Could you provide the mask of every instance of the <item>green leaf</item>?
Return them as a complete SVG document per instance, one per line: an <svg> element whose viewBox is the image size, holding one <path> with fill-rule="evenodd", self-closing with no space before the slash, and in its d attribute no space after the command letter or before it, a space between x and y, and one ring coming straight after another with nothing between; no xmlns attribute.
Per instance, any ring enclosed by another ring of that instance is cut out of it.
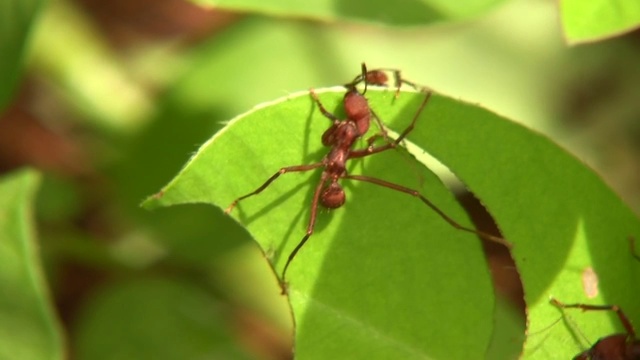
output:
<svg viewBox="0 0 640 360"><path fill-rule="evenodd" d="M215 299L204 290L183 280L159 279L146 279L119 284L105 288L84 307L75 333L76 353L78 359L102 360L113 359L249 359L232 340L225 322L224 314Z"/></svg>
<svg viewBox="0 0 640 360"><path fill-rule="evenodd" d="M289 294L296 322L296 353L300 358L342 356L383 358L392 356L443 358L475 357L485 353L492 330L493 299L485 263L477 239L452 228L416 199L385 188L344 181L349 199L342 209L320 213L315 233L292 262L288 275ZM513 246L513 253L525 290L531 336L526 344L525 356L570 358L581 350L570 327L555 324L562 314L548 302L550 295L567 302L616 303L622 305L632 319L640 318L637 283L640 269L629 254L627 235L640 235L640 222L591 170L543 136L481 108L435 94L423 112L408 139L446 165L486 205ZM240 116L205 144L172 182L144 204L149 207L204 201L225 209L234 198L254 190L280 167L318 161L327 150L321 150L319 138L329 123L316 111L306 92L267 104ZM260 195L242 201L234 213L271 258L278 273L306 229L312 193L320 171L310 174L284 174ZM417 188L457 221L467 224L468 220L450 194L430 172L412 162L400 151L390 151L365 158L350 170ZM416 112L424 94L404 92L396 99L393 91L367 91L371 107L396 132L402 131ZM600 278L599 296L588 300L582 286L582 273L590 266ZM589 338L596 339L615 331L609 322L597 322L583 328ZM344 89L331 88L319 96L329 110L338 109Z"/></svg>
<svg viewBox="0 0 640 360"><path fill-rule="evenodd" d="M566 38L568 42L574 44L579 43L590 42L619 35L640 27L640 3L636 0L592 0L588 1L578 0L561 0L560 5L561 15Z"/></svg>
<svg viewBox="0 0 640 360"><path fill-rule="evenodd" d="M0 74L3 74L0 83L0 112L2 112L10 99L12 94L21 74L23 57L31 27L34 20L40 9L42 2L41 0L5 0L0 3L0 55Z"/></svg>
<svg viewBox="0 0 640 360"><path fill-rule="evenodd" d="M640 319L640 290L636 285L640 276L640 265L630 256L627 236L640 236L640 223L635 215L590 169L543 136L480 108L437 97L429 105L424 119L409 138L446 165L479 197L497 221L505 237L514 244L512 254L523 283L531 335L526 342L525 355L529 358L569 358L585 348L575 341L574 332L562 324L548 328L562 315L548 300L552 296L564 302L588 302L596 304L620 304L632 319ZM578 328L590 339L594 340L615 332L613 325L607 322L590 322L586 316ZM598 295L589 299L583 288L583 276L591 267L599 279ZM613 324L620 329L614 314L609 314Z"/></svg>
<svg viewBox="0 0 640 360"><path fill-rule="evenodd" d="M302 358L329 358L337 356L355 358L425 357L436 358L467 358L486 350L492 331L493 291L480 243L476 237L454 229L418 200L408 195L369 184L344 181L348 199L345 207L331 212L320 211L314 234L292 262L288 272L289 294L296 322L296 355ZM259 108L239 117L202 147L180 174L159 194L145 202L148 207L197 202L210 203L224 209L236 198L253 190L282 166L318 162L327 150L321 148L320 137L330 122L313 108L309 95L305 92ZM270 257L279 274L289 254L302 238L308 223L312 193L319 178L320 170L307 173L285 174L260 195L241 202L232 215L240 220ZM389 151L364 159L350 169L351 173L362 173L417 188L423 183L422 192L458 221L468 225L469 221L451 194L435 176L400 152ZM338 106L343 88L320 94L322 102L331 110ZM404 101L417 97L404 95L393 108L414 111L417 104ZM394 93L372 92L372 102L389 102Z"/></svg>
<svg viewBox="0 0 640 360"><path fill-rule="evenodd" d="M261 13L273 16L303 17L321 19L327 21L352 20L398 25L416 25L469 18L485 12L503 2L502 0L468 0L452 2L445 0L422 0L418 1L404 0L393 2L378 0L371 1L363 0L330 1L324 0L315 0L302 2L285 0L275 1L245 0L192 0L193 2L206 6L211 6L239 11Z"/></svg>
<svg viewBox="0 0 640 360"><path fill-rule="evenodd" d="M33 196L39 181L39 175L31 170L17 172L0 179L0 265L0 320L0 359L60 359L64 357L61 331L53 313L38 255L38 251L33 232L32 209Z"/></svg>

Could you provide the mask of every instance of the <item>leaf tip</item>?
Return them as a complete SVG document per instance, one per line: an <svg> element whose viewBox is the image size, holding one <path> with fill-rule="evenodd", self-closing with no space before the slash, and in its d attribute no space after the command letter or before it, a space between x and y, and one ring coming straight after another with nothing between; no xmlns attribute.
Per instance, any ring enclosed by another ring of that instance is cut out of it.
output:
<svg viewBox="0 0 640 360"><path fill-rule="evenodd" d="M160 190L159 192L150 196L143 201L139 206L147 210L152 210L162 206L161 202L160 201L163 197L165 192L163 191L165 190Z"/></svg>

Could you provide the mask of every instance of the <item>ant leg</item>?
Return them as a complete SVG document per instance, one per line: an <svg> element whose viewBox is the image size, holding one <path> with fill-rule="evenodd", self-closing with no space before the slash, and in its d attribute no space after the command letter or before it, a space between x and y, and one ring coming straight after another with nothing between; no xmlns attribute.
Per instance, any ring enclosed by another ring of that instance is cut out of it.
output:
<svg viewBox="0 0 640 360"><path fill-rule="evenodd" d="M317 214L317 210L321 193L328 179L326 173L323 173L321 180L317 186L313 196L313 200L311 206L311 210L310 219L307 227L307 231L305 235L299 243L289 255L286 262L281 275L281 282L283 293L283 295L286 291L286 283L285 278L287 270L291 262L298 252L307 241L313 233L315 225Z"/></svg>
<svg viewBox="0 0 640 360"><path fill-rule="evenodd" d="M416 122L430 98L431 98L432 92L429 91L420 105L417 111L408 127L401 133L399 137L392 142L378 147L372 147L364 149L358 150L354 150L349 153L349 158L357 158L366 156L388 150L397 147L399 143L401 143L408 134L414 129Z"/></svg>
<svg viewBox="0 0 640 360"><path fill-rule="evenodd" d="M395 97L398 98L402 85L404 84L408 85L419 91L425 91L425 88L415 83L401 77L401 71L397 69L387 68L381 68L370 70L368 70L364 61L361 65L361 74L357 75L351 82L344 85L347 89L354 89L358 84L363 83L365 87L363 92L360 94L364 95L367 90L367 85L389 86L389 80L386 73L390 73L393 74L394 82L394 86L396 89Z"/></svg>
<svg viewBox="0 0 640 360"><path fill-rule="evenodd" d="M402 84L404 82L402 78L399 70L395 70L392 72L394 76L394 85L397 87L398 91L399 91Z"/></svg>
<svg viewBox="0 0 640 360"><path fill-rule="evenodd" d="M356 86L361 83L364 82L365 86L364 90L361 94L361 96L365 94L367 90L367 86L369 83L369 81L367 81L367 76L369 73L367 69L365 62L361 63L361 73L354 78L351 82L343 85L345 87L350 91L354 91L356 90Z"/></svg>
<svg viewBox="0 0 640 360"><path fill-rule="evenodd" d="M401 78L400 71L398 70L392 70L392 71L394 78L394 84L396 88L396 90L395 97L398 98L400 92L401 86L405 81Z"/></svg>
<svg viewBox="0 0 640 360"><path fill-rule="evenodd" d="M361 71L360 80L356 82L356 80L353 80L355 81L351 84L356 84L364 80L364 91L360 94L365 95L367 90L368 81L366 81L367 75L368 73L366 65L363 61L361 64Z"/></svg>
<svg viewBox="0 0 640 360"><path fill-rule="evenodd" d="M423 92L428 91L425 87L417 85L416 83L409 81L405 79L400 78L400 74L398 71L396 81L398 81L401 83L398 85L398 92L399 92L401 85L404 84L408 85L412 87L416 90Z"/></svg>
<svg viewBox="0 0 640 360"><path fill-rule="evenodd" d="M630 251L632 256L639 261L640 261L640 256L638 252L636 250L635 243L635 239L633 236L629 236Z"/></svg>
<svg viewBox="0 0 640 360"><path fill-rule="evenodd" d="M380 138L386 139L385 132L379 132L375 134L366 139L367 144L367 148L373 148L373 144Z"/></svg>
<svg viewBox="0 0 640 360"><path fill-rule="evenodd" d="M383 124L380 119L375 112L371 109L371 114L378 125L380 129L380 132L375 134L371 136L367 139L367 146L366 151L371 152L375 148L373 145L377 139L382 137L387 144L391 144L392 144L391 149L392 148L398 149L397 148L396 144L393 144L394 140L389 137L386 127ZM414 170L416 170L414 163L408 163L413 166ZM422 179L422 177L418 173L418 177ZM420 183L424 182L420 179ZM404 158L405 162L408 159Z"/></svg>
<svg viewBox="0 0 640 360"><path fill-rule="evenodd" d="M412 131L419 117L427 103L430 99L432 95L431 91L427 92L424 99L420 105L410 124L401 134L395 141L394 144L397 145Z"/></svg>
<svg viewBox="0 0 640 360"><path fill-rule="evenodd" d="M375 178L361 175L345 175L343 178L371 183L377 185L401 192L405 193L418 198L440 216L445 221L455 228L460 230L475 234L484 239L487 240L502 244L508 248L512 247L511 243L500 237L478 230L466 227L460 224L447 215L433 203L417 191L400 185Z"/></svg>
<svg viewBox="0 0 640 360"><path fill-rule="evenodd" d="M371 71L386 71L392 73L394 78L394 85L397 89L398 93L403 83L410 86L417 90L423 90L423 87L420 86L415 83L405 79L401 76L401 71L397 69L386 68L382 68L380 69L376 69Z"/></svg>
<svg viewBox="0 0 640 360"><path fill-rule="evenodd" d="M252 192L236 199L225 209L225 213L228 214L234 209L238 202L244 199L260 193L281 175L286 173L293 172L302 172L312 170L326 165L322 162L319 163L312 164L306 165L301 165L285 167L282 168L268 179L265 183Z"/></svg>
<svg viewBox="0 0 640 360"><path fill-rule="evenodd" d="M550 301L552 304L560 308L578 308L584 311L590 311L594 310L599 311L614 311L617 315L626 330L627 334L630 338L635 339L636 337L635 331L632 326L630 321L622 311L619 306L615 305L599 305L577 304L566 304L562 303L555 298L551 298Z"/></svg>
<svg viewBox="0 0 640 360"><path fill-rule="evenodd" d="M310 94L312 98L315 102L323 115L334 122L334 125L340 122L340 119L333 114L327 110L325 108L317 96L317 95L313 89L310 89Z"/></svg>
<svg viewBox="0 0 640 360"><path fill-rule="evenodd" d="M387 143L391 143L392 141L388 136L387 131L384 125L376 113L372 110L370 110L373 118L380 130L380 132L370 137L367 141L368 148L373 149L372 144L373 146L373 143L377 138L382 137Z"/></svg>

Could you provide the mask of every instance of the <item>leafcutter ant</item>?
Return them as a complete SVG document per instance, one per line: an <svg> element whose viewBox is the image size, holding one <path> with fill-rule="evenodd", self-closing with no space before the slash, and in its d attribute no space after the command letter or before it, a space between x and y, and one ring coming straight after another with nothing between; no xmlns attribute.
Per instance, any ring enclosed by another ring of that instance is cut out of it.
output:
<svg viewBox="0 0 640 360"><path fill-rule="evenodd" d="M313 234L319 205L329 209L340 208L346 201L345 193L339 181L344 179L367 182L408 194L419 199L453 227L479 236L486 239L508 245L504 239L487 233L463 226L451 218L416 190L380 179L362 175L349 175L346 169L347 161L372 155L397 147L413 129L420 115L431 97L432 92L402 78L398 70L390 69L381 69L369 70L362 64L361 72L352 82L345 84L346 92L343 99L343 104L347 119L341 119L328 111L319 100L314 90L310 90L311 97L323 115L331 121L331 125L323 134L321 138L322 144L330 149L328 153L321 161L316 163L283 167L274 174L255 190L234 200L225 211L228 215L240 201L260 193L281 175L294 172L302 172L323 168L321 178L315 189L311 205L310 217L305 235L289 255L281 274L281 279L284 293L286 272L295 256ZM364 95L368 84L388 86L387 72L393 73L395 85L399 89L402 84L408 84L421 91L424 97L407 128L395 139L388 138L383 126L370 107ZM377 134L368 139L366 148L354 149L355 143L367 133L372 117L377 121L383 134ZM373 146L374 140L381 135L388 141L384 145ZM365 90L361 93L356 87L364 82Z"/></svg>
<svg viewBox="0 0 640 360"><path fill-rule="evenodd" d="M405 79L401 75L400 70L396 69L384 68L368 70L365 63L361 63L361 73L355 77L353 81L344 85L348 89L354 87L360 83L364 83L365 87L364 91L360 94L365 95L367 89L367 85L385 86L389 86L389 77L386 73L392 73L394 80L394 85L396 88L396 96L398 96L403 83L410 86L417 90L421 90L427 92L426 88L425 88Z"/></svg>

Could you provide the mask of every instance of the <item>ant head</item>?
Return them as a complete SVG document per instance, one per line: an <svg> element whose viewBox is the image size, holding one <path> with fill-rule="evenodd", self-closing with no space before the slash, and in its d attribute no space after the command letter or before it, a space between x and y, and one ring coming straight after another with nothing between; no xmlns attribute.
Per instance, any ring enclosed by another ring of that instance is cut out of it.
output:
<svg viewBox="0 0 640 360"><path fill-rule="evenodd" d="M345 193L341 186L336 182L332 182L329 186L325 188L321 195L320 201L323 206L330 209L340 208L345 202Z"/></svg>

